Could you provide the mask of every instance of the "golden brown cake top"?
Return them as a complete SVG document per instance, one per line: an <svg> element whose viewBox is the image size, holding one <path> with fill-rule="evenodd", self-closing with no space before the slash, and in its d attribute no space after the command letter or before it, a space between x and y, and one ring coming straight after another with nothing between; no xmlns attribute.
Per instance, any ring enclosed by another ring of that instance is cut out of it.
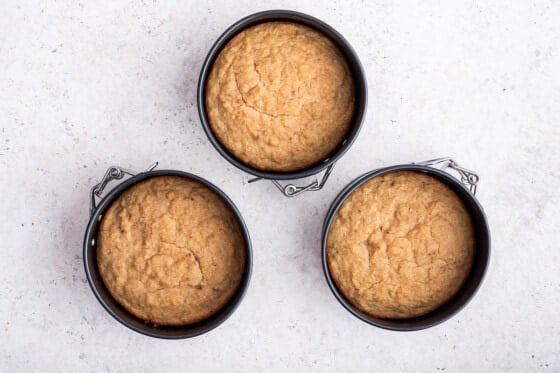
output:
<svg viewBox="0 0 560 373"><path fill-rule="evenodd" d="M353 78L346 60L334 43L322 33L301 24L286 22L267 22L245 29L234 37L219 54L213 65L206 85L206 105L211 129L223 146L242 162L257 169L269 171L297 171L324 160L343 140L353 117L355 96Z"/></svg>
<svg viewBox="0 0 560 373"><path fill-rule="evenodd" d="M423 315L436 309L450 299L460 288L470 271L474 254L475 236L470 216L461 200L451 189L435 178L419 172L407 171L395 171L375 177L357 188L342 205L335 217L328 234L327 247L327 257L329 270L339 290L355 307L375 317L386 318L408 318Z"/></svg>
<svg viewBox="0 0 560 373"><path fill-rule="evenodd" d="M241 280L245 263L245 241L234 213L218 195L207 187L193 180L174 176L160 176L151 178L134 185L123 193L111 206L103 218L98 235L97 262L103 281L113 297L124 307L139 318L158 324L169 325L183 325L203 320L218 311L233 295Z"/></svg>

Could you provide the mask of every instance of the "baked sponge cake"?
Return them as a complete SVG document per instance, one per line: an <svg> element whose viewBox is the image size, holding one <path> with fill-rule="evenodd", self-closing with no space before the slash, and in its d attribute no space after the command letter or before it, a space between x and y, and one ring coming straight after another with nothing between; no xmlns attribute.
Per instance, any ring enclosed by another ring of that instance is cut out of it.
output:
<svg viewBox="0 0 560 373"><path fill-rule="evenodd" d="M223 307L233 295L241 280L245 264L245 242L236 216L221 198L213 191L197 181L175 176L158 176L145 180L127 189L110 207L103 218L98 235L97 262L103 282L115 300L135 316L152 323L163 325L181 325L193 323L207 318Z"/></svg>
<svg viewBox="0 0 560 373"><path fill-rule="evenodd" d="M470 272L474 257L475 235L470 216L463 203L453 191L439 180L423 173L411 171L395 171L374 177L353 191L337 212L327 237L327 260L329 271L338 289L353 306L374 317L393 319L405 319L424 315L443 305L458 291Z"/></svg>
<svg viewBox="0 0 560 373"><path fill-rule="evenodd" d="M335 44L322 33L301 24L288 22L266 22L241 31L221 51L213 64L206 86L206 105L210 128L222 145L235 157L248 166L265 171L287 172L300 170L322 161L343 141L350 125L354 111L355 99L354 81L346 60Z"/></svg>

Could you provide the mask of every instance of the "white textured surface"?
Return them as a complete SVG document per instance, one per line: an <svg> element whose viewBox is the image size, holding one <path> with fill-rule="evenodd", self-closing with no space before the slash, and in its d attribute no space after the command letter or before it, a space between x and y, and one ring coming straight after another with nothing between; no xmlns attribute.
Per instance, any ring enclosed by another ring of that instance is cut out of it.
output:
<svg viewBox="0 0 560 373"><path fill-rule="evenodd" d="M236 371L507 371L560 371L560 9L559 1L314 1L304 5L298 1L229 2L159 1L41 1L4 1L0 13L0 217L0 371ZM256 11L277 8L295 9L314 15L335 27L352 43L361 58L369 80L369 108L363 131L351 151L340 161L324 190L291 200L282 197L269 182L246 185L248 177L221 158L208 142L199 123L194 95L200 66L214 39L234 21ZM120 325L101 308L85 280L82 261L82 238L88 219L88 192L110 164L116 164L139 171L157 159L162 167L191 171L219 185L236 203L246 219L254 243L254 270L251 285L242 305L224 325L207 334L191 340L167 341L144 337ZM320 226L330 202L343 186L365 171L382 166L432 158L449 155L481 174L479 198L487 211L494 247L486 280L474 300L454 318L436 328L410 333L389 332L368 325L351 316L335 300L324 281L319 254Z"/></svg>

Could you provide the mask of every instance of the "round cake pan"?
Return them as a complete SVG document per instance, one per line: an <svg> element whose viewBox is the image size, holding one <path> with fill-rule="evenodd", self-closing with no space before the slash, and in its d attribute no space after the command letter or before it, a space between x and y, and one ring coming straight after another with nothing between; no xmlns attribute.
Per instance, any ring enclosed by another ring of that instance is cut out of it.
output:
<svg viewBox="0 0 560 373"><path fill-rule="evenodd" d="M108 313L121 323L135 331L148 336L169 339L179 339L193 337L208 332L221 324L233 313L242 300L249 284L252 268L252 251L250 237L246 226L240 213L234 204L219 188L202 178L185 172L172 170L153 170L157 163L146 171L135 175L119 167L112 167L108 169L103 180L92 189L90 210L91 216L85 234L83 252L84 265L87 278L93 292L98 300ZM220 196L236 217L242 232L245 241L246 259L244 272L240 283L236 291L228 303L212 316L197 323L180 326L172 326L156 325L145 321L133 315L120 305L110 294L105 286L98 270L96 250L96 241L99 228L104 214L111 205L125 190L142 181L157 176L176 176L196 181L206 186ZM108 181L122 179L125 175L132 176L108 192L106 196L100 197ZM95 202L101 197L100 203Z"/></svg>
<svg viewBox="0 0 560 373"><path fill-rule="evenodd" d="M483 209L475 197L476 187L479 179L477 174L458 165L450 158L442 158L425 162L392 166L373 170L357 178L343 189L334 200L326 216L323 227L322 234L321 250L323 269L328 285L336 298L350 313L369 324L389 330L402 331L411 331L429 328L445 321L462 309L476 293L483 279L488 265L490 252L490 234L486 216ZM413 171L425 173L446 184L463 202L470 214L476 236L474 261L470 273L460 289L454 296L439 308L423 316L406 319L387 319L374 317L363 312L352 305L338 289L330 273L327 260L327 240L331 225L339 209L346 200L355 190L368 181L376 177L395 171ZM460 174L460 180L444 171L446 168L452 168ZM431 167L441 165L442 169Z"/></svg>
<svg viewBox="0 0 560 373"><path fill-rule="evenodd" d="M280 180L293 180L312 176L326 170L322 181L303 187L297 187L291 184L285 187L275 182L276 186L287 196L291 197L308 190L320 190L336 161L345 154L357 137L365 115L367 103L367 84L365 74L357 55L347 40L333 28L321 20L302 13L286 10L271 10L253 14L238 21L228 28L217 40L211 48L202 66L197 89L197 100L200 119L205 132L209 140L214 147L225 159L238 168L256 177L254 180L266 179L275 181ZM209 122L206 105L206 85L213 65L220 52L233 37L243 30L255 25L273 21L282 21L299 23L317 30L331 39L345 57L352 72L355 84L356 106L350 127L345 137L338 147L325 159L304 169L293 172L274 172L262 171L247 165L236 158L222 145L212 131Z"/></svg>

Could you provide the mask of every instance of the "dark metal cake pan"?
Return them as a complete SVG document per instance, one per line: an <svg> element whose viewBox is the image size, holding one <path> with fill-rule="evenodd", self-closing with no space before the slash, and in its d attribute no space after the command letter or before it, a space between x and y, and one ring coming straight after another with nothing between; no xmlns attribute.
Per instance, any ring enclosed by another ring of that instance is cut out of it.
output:
<svg viewBox="0 0 560 373"><path fill-rule="evenodd" d="M318 190L322 187L334 165L346 152L354 142L360 130L366 112L367 100L367 84L364 71L357 55L347 40L333 28L324 22L306 14L288 10L271 10L252 14L238 21L231 26L219 37L211 48L203 64L198 82L197 97L199 116L206 135L213 146L227 161L245 172L255 176L255 180L265 179L274 181L276 186L287 196L291 197L308 190ZM233 37L243 30L258 24L273 21L283 21L299 23L317 30L331 39L345 57L351 70L355 84L356 106L350 127L340 145L325 159L304 169L292 172L275 172L258 170L240 161L223 146L215 135L210 127L206 104L206 86L213 64L221 51ZM294 180L315 175L325 170L323 179L303 187L298 187L291 184L282 187L277 180Z"/></svg>
<svg viewBox="0 0 560 373"><path fill-rule="evenodd" d="M85 234L83 252L84 266L87 279L95 296L108 313L125 326L135 331L148 336L169 339L177 339L193 337L209 331L215 328L225 321L235 310L242 300L249 284L252 268L252 248L248 230L239 211L226 194L213 184L204 179L189 173L173 170L153 170L155 165L146 171L138 174L131 173L119 167L112 167L108 169L103 180L92 189L90 210L91 216ZM206 186L218 195L232 211L238 222L245 241L245 266L241 281L236 291L229 301L217 312L208 318L197 323L179 326L172 326L156 325L145 321L131 314L114 299L104 284L98 269L97 260L96 243L98 231L104 214L111 205L125 190L138 183L154 176L176 176L196 181ZM97 202L109 181L122 179L125 175L132 176L108 192L97 204Z"/></svg>
<svg viewBox="0 0 560 373"><path fill-rule="evenodd" d="M477 291L484 277L488 265L490 253L490 234L486 216L482 207L475 196L477 186L479 179L477 174L460 166L450 158L442 158L414 164L405 164L381 168L369 172L357 178L340 192L331 205L324 222L322 233L321 250L323 269L328 285L336 298L346 310L358 318L369 324L386 329L400 331L410 331L423 329L434 326L448 319L457 313L470 301ZM338 288L331 275L327 259L327 241L332 222L341 206L352 193L369 180L394 171L413 171L427 174L446 184L462 201L470 214L475 233L475 253L473 265L467 278L457 293L443 305L428 314L418 317L406 319L389 319L374 317L360 310L350 303ZM445 168L453 169L459 173L460 179L454 177L444 170L432 167L441 165Z"/></svg>

